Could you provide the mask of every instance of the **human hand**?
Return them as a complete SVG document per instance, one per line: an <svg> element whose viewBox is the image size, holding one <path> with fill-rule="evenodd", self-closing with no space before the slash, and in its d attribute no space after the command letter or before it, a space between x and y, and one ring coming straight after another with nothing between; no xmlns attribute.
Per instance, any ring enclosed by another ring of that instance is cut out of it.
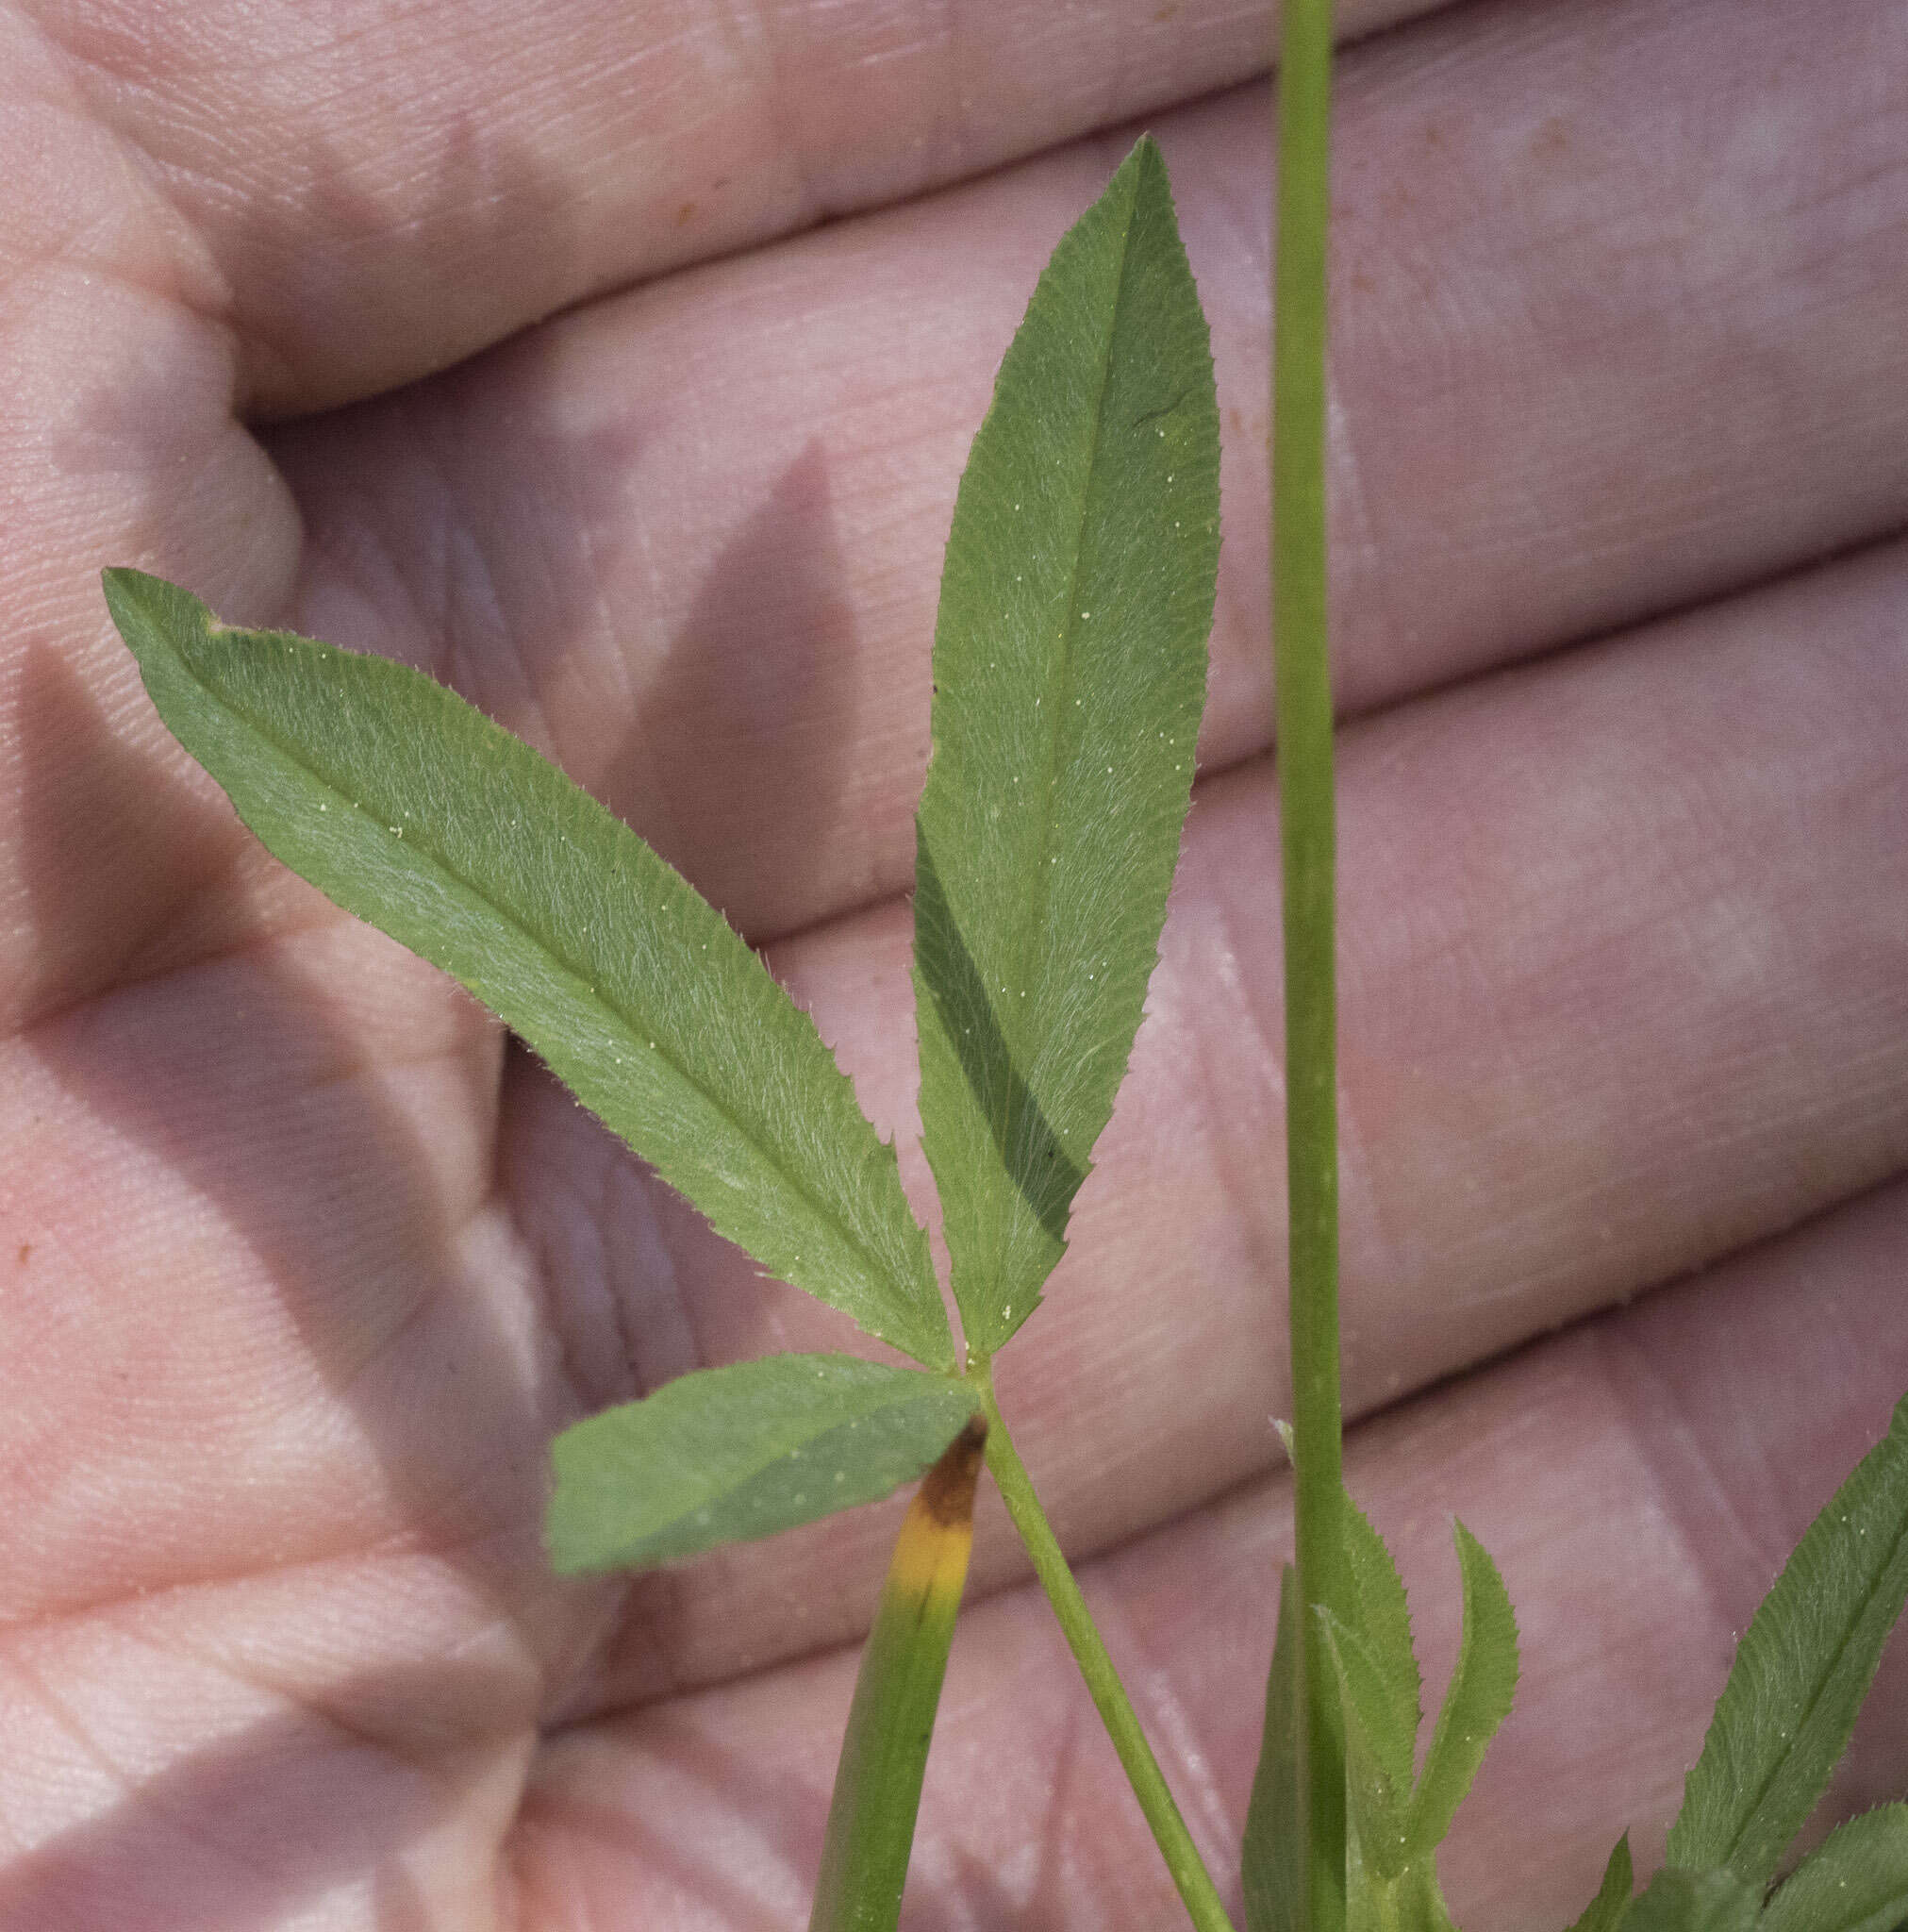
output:
<svg viewBox="0 0 1908 1932"><path fill-rule="evenodd" d="M1071 1248L999 1380L1017 1432L1198 1837L1229 1884L1288 1529L1269 1422L1284 1407L1274 840L1265 758L1265 22L1113 1L1063 30L1048 8L993 9L984 42L935 39L925 14L646 25L589 5L15 16L7 142L4 1925L9 1928L802 1924L851 1676L893 1528L891 1508L629 1583L557 1584L539 1544L545 1443L576 1415L705 1362L849 1340L828 1311L755 1280L457 992L275 868L163 734L97 593L97 568L134 562L184 581L234 621L278 623L427 665L563 762L671 856L754 938L817 1020L911 1162L910 816L926 747L927 655L946 517L968 441L1036 274L1147 116L1161 137L1213 325L1228 491L1213 688L1197 799L1149 1018ZM1498 1557L1524 1634L1525 1685L1446 1865L1452 1905L1472 1928L1569 1918L1629 1824L1651 1862L1745 1620L1793 1538L1908 1385L1908 420L1897 9L1858 0L1831 23L1770 1L1450 10L1375 38L1347 55L1338 125L1336 541L1340 694L1347 1388L1352 1488L1399 1547L1428 1647L1448 1655L1455 1612L1448 1513ZM999 1519L986 1521L932 1761L909 1911L922 1924L1170 1923L1170 1891L1042 1604ZM1836 1801L1899 1790L1908 1680L1886 1675Z"/></svg>

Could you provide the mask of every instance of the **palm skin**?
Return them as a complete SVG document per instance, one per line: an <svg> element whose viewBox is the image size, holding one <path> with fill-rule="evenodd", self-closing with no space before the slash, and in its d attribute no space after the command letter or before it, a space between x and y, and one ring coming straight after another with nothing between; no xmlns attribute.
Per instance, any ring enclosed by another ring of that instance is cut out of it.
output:
<svg viewBox="0 0 1908 1932"><path fill-rule="evenodd" d="M515 1927L800 1925L854 1657L895 1513L875 1511L618 1584L557 1583L537 1532L548 1437L684 1368L852 1339L828 1312L756 1279L439 976L287 877L164 735L96 591L103 563L137 563L184 581L232 620L286 625L425 664L544 748L672 856L752 937L835 1044L922 1203L904 901L924 750L933 594L954 488L990 376L1043 258L1146 117L1161 136L1212 325L1226 432L1227 543L1202 781L1135 1067L1049 1299L999 1369L1003 1400L1197 1836L1234 1892L1277 1565L1288 1546L1269 1418L1283 1407L1274 836L1264 750L1264 23L1221 8L15 8L7 16L3 304L0 1923L9 1928ZM1334 447L1342 744L1347 1395L1353 1490L1393 1535L1430 1652L1453 1642L1455 1511L1497 1555L1524 1636L1525 1682L1444 1867L1471 1928L1564 1923L1626 1824L1647 1870L1740 1627L1786 1547L1908 1386L1908 35L1889 0L1820 11L1773 0L1464 8L1352 6L1338 132ZM956 1646L908 1906L910 1924L1095 1927L1170 1924L1170 1890L999 1514L987 1516ZM1844 1810L1908 1785L1908 1679L1886 1668L1833 1800Z"/></svg>

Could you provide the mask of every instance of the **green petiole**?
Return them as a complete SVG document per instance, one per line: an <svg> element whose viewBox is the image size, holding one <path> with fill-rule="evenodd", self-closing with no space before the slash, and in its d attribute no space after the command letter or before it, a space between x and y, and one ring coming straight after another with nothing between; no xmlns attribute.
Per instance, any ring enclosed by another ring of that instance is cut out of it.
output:
<svg viewBox="0 0 1908 1932"><path fill-rule="evenodd" d="M997 1405L986 1367L969 1372L988 1423L986 1460L1022 1540L1189 1917L1201 1932L1233 1932L1232 1924L1180 1812L1041 1506Z"/></svg>

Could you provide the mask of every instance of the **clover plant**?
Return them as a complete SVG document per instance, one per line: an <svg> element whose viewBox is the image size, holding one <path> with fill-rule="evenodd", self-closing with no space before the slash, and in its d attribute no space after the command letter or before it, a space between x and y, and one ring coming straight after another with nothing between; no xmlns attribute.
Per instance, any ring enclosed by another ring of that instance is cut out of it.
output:
<svg viewBox="0 0 1908 1932"><path fill-rule="evenodd" d="M871 1500L928 1472L898 1541L848 1721L811 1922L817 1930L895 1925L938 1691L967 1566L974 1487L983 1457L1024 1541L1195 1925L1229 1924L1063 1557L993 1394L990 1363L1038 1307L1138 1025L1190 792L1219 553L1219 429L1207 338L1157 148L1142 140L1052 258L1009 351L958 492L934 647L933 753L918 818L914 960L923 1142L939 1193L958 1339L898 1169L815 1029L722 917L637 836L534 752L420 673L289 634L227 628L184 590L126 569L106 573L106 599L162 717L272 851L340 904L456 975L726 1237L909 1360L791 1354L692 1373L557 1439L547 1545L567 1573L663 1564ZM1420 1682L1402 1585L1382 1540L1342 1489L1337 1336L1331 703L1325 654L1324 358L1330 7L1292 0L1284 24L1274 391L1274 611L1286 912L1296 1565L1286 1570L1242 1861L1248 1932L1435 1932L1449 1925L1434 1861L1518 1680L1517 1622L1490 1557L1457 1526L1465 1616L1457 1665L1419 1760ZM1888 1431L1807 1532L1743 1639L1659 1873L1635 1897L1626 1837L1576 1932L1885 1932L1908 1921L1908 1804L1847 1823L1771 1891L1779 1862L1833 1772L1908 1588L1908 1398Z"/></svg>

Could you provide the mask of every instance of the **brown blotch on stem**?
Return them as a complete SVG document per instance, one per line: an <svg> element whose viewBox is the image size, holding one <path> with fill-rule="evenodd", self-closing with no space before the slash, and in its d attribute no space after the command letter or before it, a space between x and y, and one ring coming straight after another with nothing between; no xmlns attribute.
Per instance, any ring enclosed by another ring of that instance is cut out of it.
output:
<svg viewBox="0 0 1908 1932"><path fill-rule="evenodd" d="M986 1416L975 1414L924 1477L919 1495L921 1505L937 1524L947 1526L971 1522L987 1431Z"/></svg>

